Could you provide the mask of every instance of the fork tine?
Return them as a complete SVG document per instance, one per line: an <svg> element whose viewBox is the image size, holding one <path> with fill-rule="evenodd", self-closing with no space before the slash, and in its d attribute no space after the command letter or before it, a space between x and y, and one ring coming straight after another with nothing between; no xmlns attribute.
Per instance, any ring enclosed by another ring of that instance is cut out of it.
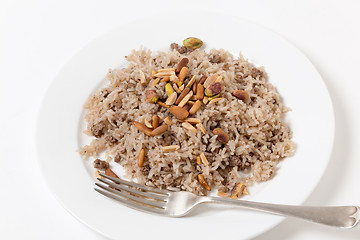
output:
<svg viewBox="0 0 360 240"><path fill-rule="evenodd" d="M117 189L121 189L121 190L133 193L144 197L151 198L155 200L163 201L167 199L168 197L163 195L157 194L153 194L149 192L143 192L133 189L129 188L128 186L124 187L124 185L119 185L121 184L114 183L105 179L97 178L97 180L104 183Z"/></svg>
<svg viewBox="0 0 360 240"><path fill-rule="evenodd" d="M127 200L122 197L119 196L108 192L109 191L104 191L100 189L96 188L94 188L94 190L105 196L113 199L120 202L121 203L126 206L136 210L140 210L145 212L149 212L163 215L165 213L163 209L161 208L157 208L147 207L143 205L141 205L132 201Z"/></svg>
<svg viewBox="0 0 360 240"><path fill-rule="evenodd" d="M143 198L134 196L127 192L111 188L98 183L94 183L97 184L95 185L103 189L111 192L117 195L119 195L125 198L127 198L140 203L148 205L151 207L155 207L162 208L166 205L166 203L162 201L150 201Z"/></svg>
<svg viewBox="0 0 360 240"><path fill-rule="evenodd" d="M168 191L157 189L146 186L145 186L135 183L123 180L118 178L114 178L101 173L99 175L103 177L111 180L120 184L122 184L138 188L148 191L160 194L163 194L168 195Z"/></svg>

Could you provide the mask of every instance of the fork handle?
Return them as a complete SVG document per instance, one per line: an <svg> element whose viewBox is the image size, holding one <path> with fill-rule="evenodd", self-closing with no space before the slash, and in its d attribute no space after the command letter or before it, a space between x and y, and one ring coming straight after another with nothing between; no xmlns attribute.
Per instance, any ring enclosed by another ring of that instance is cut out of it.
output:
<svg viewBox="0 0 360 240"><path fill-rule="evenodd" d="M345 228L351 228L357 225L359 221L360 217L360 208L357 206L340 206L328 207L306 206L297 206L276 204L255 202L251 201L241 200L224 199L216 197L204 197L203 203L215 203L228 205L240 207L248 209L257 210L283 216L287 216L299 218L309 221L331 226Z"/></svg>

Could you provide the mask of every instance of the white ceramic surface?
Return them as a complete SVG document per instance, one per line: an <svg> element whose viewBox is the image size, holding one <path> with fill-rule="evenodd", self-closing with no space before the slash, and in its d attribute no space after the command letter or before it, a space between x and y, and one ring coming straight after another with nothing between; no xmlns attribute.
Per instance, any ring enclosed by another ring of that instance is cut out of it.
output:
<svg viewBox="0 0 360 240"><path fill-rule="evenodd" d="M250 238L267 230L279 223L284 218L271 215L238 209L222 208L203 206L188 217L180 218L169 218L151 215L132 210L100 195L93 190L94 185L93 172L88 169L89 161L81 159L76 150L87 140L80 135L83 128L82 107L88 96L99 88L103 81L108 68L115 68L124 63L124 56L141 45L152 50L164 50L172 42L180 42L188 36L196 36L205 41L207 49L214 48L223 48L233 53L241 52L255 64L265 66L270 81L276 86L282 97L285 105L292 108L286 119L294 133L293 139L297 146L296 155L282 162L275 178L268 182L260 184L251 189L250 200L288 204L301 204L311 193L320 179L327 164L331 151L334 133L334 125L332 105L326 88L319 74L307 58L288 42L270 31L243 19L221 16L209 18L200 14L196 16L188 16L171 22L165 21L172 16L164 15L137 21L114 30L100 37L89 44L69 61L58 74L48 91L39 114L37 134L37 147L39 160L46 180L50 188L64 207L82 222L97 231L113 239L118 239L135 233L138 238L162 234L163 238L182 239L191 232L192 237L215 239L234 236L230 229L241 229L235 234L240 238ZM166 34L154 34L153 27L159 24L166 30ZM201 24L195 26L191 24L194 20ZM140 232L137 226L142 226ZM186 26L185 29L178 26Z"/></svg>

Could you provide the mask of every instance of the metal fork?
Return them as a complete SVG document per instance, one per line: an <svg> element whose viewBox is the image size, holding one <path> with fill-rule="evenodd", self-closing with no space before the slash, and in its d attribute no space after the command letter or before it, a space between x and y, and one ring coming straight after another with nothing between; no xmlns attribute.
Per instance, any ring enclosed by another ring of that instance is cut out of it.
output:
<svg viewBox="0 0 360 240"><path fill-rule="evenodd" d="M360 210L358 206L340 206L328 207L306 206L298 206L274 204L230 199L208 196L200 196L187 192L181 191L177 192L157 189L116 178L110 177L101 173L102 178L96 178L102 183L94 183L100 188L95 188L96 191L110 198L114 199L131 208L145 212L173 217L180 217L186 215L193 209L200 204L207 203L214 203L240 207L280 215L300 218L309 221L331 226L343 228L353 228L358 224L360 217Z"/></svg>

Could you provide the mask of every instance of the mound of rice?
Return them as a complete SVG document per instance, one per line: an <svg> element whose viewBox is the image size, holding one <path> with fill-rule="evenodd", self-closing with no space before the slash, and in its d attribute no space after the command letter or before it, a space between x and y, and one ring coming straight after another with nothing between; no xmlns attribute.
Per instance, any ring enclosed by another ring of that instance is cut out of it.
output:
<svg viewBox="0 0 360 240"><path fill-rule="evenodd" d="M126 57L128 64L126 68L110 70L107 74L108 85L91 96L85 105L88 126L84 133L94 135L90 128L101 122L106 125L106 131L78 151L84 157L96 157L104 151L108 161L117 160L110 164L121 164L126 173L127 178L135 180L139 183L160 188L189 191L204 196L207 192L197 179L197 174L202 174L211 187L226 192L233 188L236 183L241 182L248 186L255 182L267 181L273 177L279 160L292 155L294 151L294 145L291 139L292 135L282 117L289 110L282 106L279 95L273 85L268 82L263 68L257 68L241 56L235 60L228 51L212 49L208 53L200 49L183 53L175 49L165 52L159 52L153 55L151 51L140 48ZM218 74L222 76L225 90L222 94L223 100L211 105L202 104L201 108L192 117L200 119L208 134L199 131L195 133L182 127L181 123L169 112L168 108L146 101L144 92L148 89L156 90L161 99L166 99L164 88L166 82L158 83L155 87L151 87L151 69L175 68L183 57L190 59L188 65L189 71L185 84L191 75L195 75L198 82L202 75ZM146 119L151 120L154 115L158 115L163 119L170 115L173 123L163 135L153 137L147 136L133 125L134 121L142 122ZM223 145L211 131L218 126L229 134L230 141ZM234 90L243 90L249 93L251 101L247 104L230 94ZM138 155L142 148L146 149L146 159L142 167L137 166ZM161 146L180 145L180 150L164 153ZM197 164L195 159L203 152L210 165ZM140 85L140 69L145 74L148 84Z"/></svg>

